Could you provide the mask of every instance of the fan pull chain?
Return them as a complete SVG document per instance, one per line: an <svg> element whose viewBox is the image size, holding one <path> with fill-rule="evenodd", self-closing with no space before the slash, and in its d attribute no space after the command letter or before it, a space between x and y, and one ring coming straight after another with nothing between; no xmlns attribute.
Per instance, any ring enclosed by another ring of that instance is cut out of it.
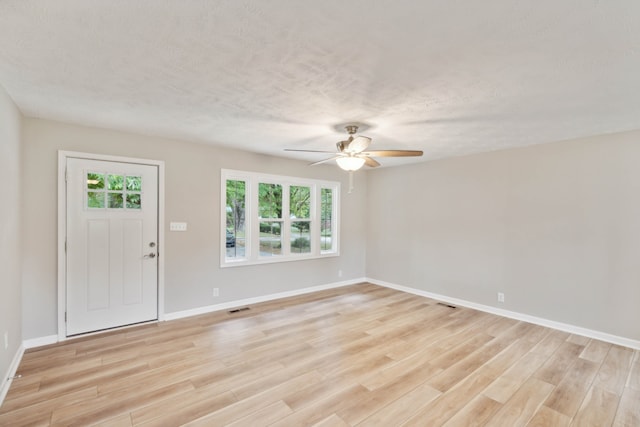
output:
<svg viewBox="0 0 640 427"><path fill-rule="evenodd" d="M354 188L353 177L354 172L353 171L349 171L349 190L348 192L349 194L353 192Z"/></svg>

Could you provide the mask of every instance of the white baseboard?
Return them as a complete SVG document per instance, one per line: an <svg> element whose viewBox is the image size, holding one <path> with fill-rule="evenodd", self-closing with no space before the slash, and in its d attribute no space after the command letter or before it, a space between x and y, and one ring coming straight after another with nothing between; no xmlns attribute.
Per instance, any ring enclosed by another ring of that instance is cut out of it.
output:
<svg viewBox="0 0 640 427"><path fill-rule="evenodd" d="M521 313L510 311L468 301L429 292L409 287L395 284L367 277L366 281L373 284L417 295L422 296L456 305L470 308L485 312L550 328L603 341L638 350L640 350L640 341L614 335L603 332L542 318Z"/></svg>
<svg viewBox="0 0 640 427"><path fill-rule="evenodd" d="M242 306L305 294L330 289L356 284L363 283L366 279L360 278L311 287L246 299L232 301L224 303L170 313L165 313L162 320L165 321L178 319ZM39 337L23 341L23 350L53 344L61 341L57 335L51 335L49 336ZM101 333L105 331L100 331L96 333ZM86 336L87 334L81 335Z"/></svg>
<svg viewBox="0 0 640 427"><path fill-rule="evenodd" d="M226 310L238 307L279 299L306 294L320 291L330 289L367 282L365 278L361 278L328 284L299 289L257 297L231 301L219 304L211 305L177 312L167 313L164 316L164 320L174 320L217 311Z"/></svg>
<svg viewBox="0 0 640 427"><path fill-rule="evenodd" d="M12 379L15 375L24 353L25 349L22 344L17 350L7 372L4 377L1 378L2 382L0 388L0 406L1 406L7 394L12 382Z"/></svg>
<svg viewBox="0 0 640 427"><path fill-rule="evenodd" d="M58 343L58 335L52 335L48 336L41 337L25 340L23 342L23 348L28 349L48 345Z"/></svg>

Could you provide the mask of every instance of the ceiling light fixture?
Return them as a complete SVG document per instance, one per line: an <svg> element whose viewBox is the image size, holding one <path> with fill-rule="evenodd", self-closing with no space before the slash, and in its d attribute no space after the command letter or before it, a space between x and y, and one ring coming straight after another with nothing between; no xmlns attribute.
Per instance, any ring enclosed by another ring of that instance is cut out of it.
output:
<svg viewBox="0 0 640 427"><path fill-rule="evenodd" d="M335 160L340 168L346 171L356 171L362 167L365 163L365 159L361 157L355 157L350 156L346 157L339 157Z"/></svg>

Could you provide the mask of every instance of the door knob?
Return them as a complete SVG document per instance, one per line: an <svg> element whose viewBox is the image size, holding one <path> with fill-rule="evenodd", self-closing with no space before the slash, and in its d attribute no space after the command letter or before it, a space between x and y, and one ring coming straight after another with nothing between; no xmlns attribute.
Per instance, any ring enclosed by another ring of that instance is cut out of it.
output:
<svg viewBox="0 0 640 427"><path fill-rule="evenodd" d="M151 253L147 255L144 255L144 258L155 258L156 254L155 253Z"/></svg>

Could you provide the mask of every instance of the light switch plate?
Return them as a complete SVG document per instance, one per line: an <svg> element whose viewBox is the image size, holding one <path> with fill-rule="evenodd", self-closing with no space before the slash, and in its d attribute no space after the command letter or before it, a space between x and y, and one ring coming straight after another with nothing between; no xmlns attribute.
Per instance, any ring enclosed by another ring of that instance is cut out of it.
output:
<svg viewBox="0 0 640 427"><path fill-rule="evenodd" d="M170 231L187 231L187 223L185 222L170 222Z"/></svg>

